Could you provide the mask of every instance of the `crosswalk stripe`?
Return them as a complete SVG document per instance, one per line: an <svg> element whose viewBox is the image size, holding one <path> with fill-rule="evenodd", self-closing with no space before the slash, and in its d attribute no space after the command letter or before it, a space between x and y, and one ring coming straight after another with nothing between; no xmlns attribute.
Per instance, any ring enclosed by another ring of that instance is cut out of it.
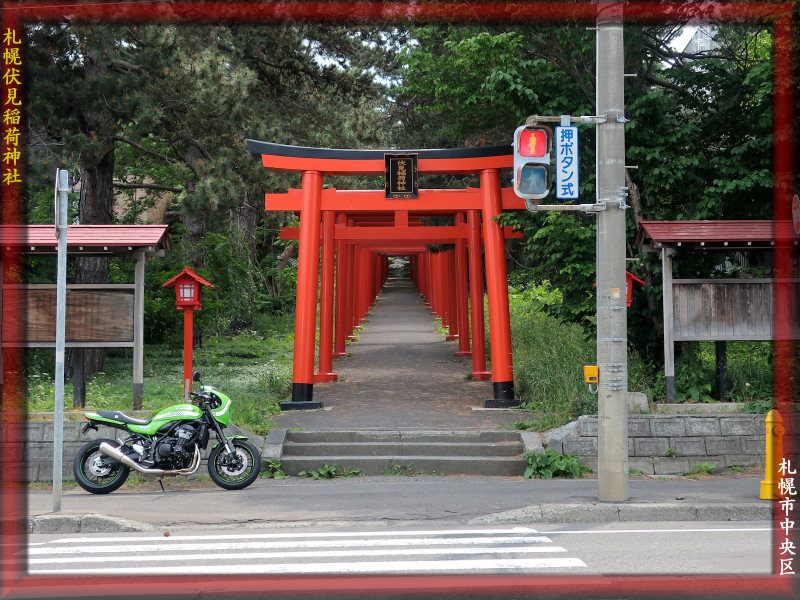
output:
<svg viewBox="0 0 800 600"><path fill-rule="evenodd" d="M355 557L359 556L378 557L421 555L439 555L443 553L442 548L410 548L408 549L373 550L344 550L285 552L253 552L230 554L232 553L198 554L140 555L136 557L136 562L188 561L199 557L205 560L225 560L234 556L240 560L269 559L286 559L338 557ZM488 547L466 548L446 548L446 555L496 554L517 553L522 554L567 552L562 546L529 546L527 547ZM28 560L29 564L63 564L86 561L86 556L75 556L59 557L49 556L45 558L32 558ZM104 563L111 562L131 562L130 556L107 556L102 559Z"/></svg>
<svg viewBox="0 0 800 600"><path fill-rule="evenodd" d="M66 575L70 574L93 575L230 575L253 574L267 575L286 574L330 574L397 573L466 572L473 573L483 571L518 571L532 569L563 568L573 568L586 567L585 563L577 558L549 558L513 559L451 560L431 561L385 561L314 563L286 563L243 565L237 564L213 565L125 567L75 569L44 569L35 571L37 575Z"/></svg>
<svg viewBox="0 0 800 600"><path fill-rule="evenodd" d="M349 531L315 532L252 533L244 534L185 535L172 535L167 539L171 541L203 540L266 539L325 538L364 537L388 537L397 536L399 531L387 530L377 531ZM496 529L445 529L423 530L405 530L400 533L405 537L439 535L443 536L470 535L493 535L527 533L539 533L536 529L528 527L512 527ZM103 537L103 542L156 541L165 541L164 536L149 536L135 537ZM83 537L72 537L53 540L46 543L57 544L94 543L99 538Z"/></svg>
<svg viewBox="0 0 800 600"><path fill-rule="evenodd" d="M404 538L369 540L357 539L289 541L270 541L207 543L188 544L184 543L176 543L82 546L54 547L37 547L28 549L28 556L63 554L116 554L154 552L167 552L201 550L205 551L220 550L279 549L355 547L367 544L374 547L387 546L391 547L421 545L443 545L504 544L535 543L552 543L549 538L542 536L522 536L516 537L437 538Z"/></svg>

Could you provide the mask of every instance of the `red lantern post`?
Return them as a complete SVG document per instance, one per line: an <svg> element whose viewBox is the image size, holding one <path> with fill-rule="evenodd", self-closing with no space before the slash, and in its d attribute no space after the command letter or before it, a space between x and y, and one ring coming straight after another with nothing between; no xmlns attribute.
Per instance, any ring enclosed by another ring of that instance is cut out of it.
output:
<svg viewBox="0 0 800 600"><path fill-rule="evenodd" d="M189 267L184 267L183 271L175 277L164 283L162 287L167 288L174 287L176 294L176 308L184 312L184 371L183 375L184 389L184 397L188 399L188 395L192 390L192 362L193 340L193 311L201 309L201 284L213 288L212 284L197 275Z"/></svg>

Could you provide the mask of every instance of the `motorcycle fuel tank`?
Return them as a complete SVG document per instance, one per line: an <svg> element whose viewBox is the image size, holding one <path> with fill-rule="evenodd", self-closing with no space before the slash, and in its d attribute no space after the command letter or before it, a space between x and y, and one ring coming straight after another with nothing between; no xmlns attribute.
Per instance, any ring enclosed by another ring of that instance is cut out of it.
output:
<svg viewBox="0 0 800 600"><path fill-rule="evenodd" d="M154 415L147 425L128 425L128 429L134 432L147 435L153 435L163 426L168 423L178 420L195 420L200 418L203 414L201 409L193 404L185 403L181 403L163 409Z"/></svg>

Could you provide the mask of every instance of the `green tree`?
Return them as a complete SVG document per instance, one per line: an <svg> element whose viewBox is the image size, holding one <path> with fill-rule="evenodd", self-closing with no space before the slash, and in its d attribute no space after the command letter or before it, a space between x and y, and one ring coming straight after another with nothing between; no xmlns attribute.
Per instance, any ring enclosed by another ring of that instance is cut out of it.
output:
<svg viewBox="0 0 800 600"><path fill-rule="evenodd" d="M681 30L680 26L625 27L625 72L636 76L626 77L627 163L638 168L627 171L629 210L629 257L643 259L634 269L650 290L632 309L630 338L641 348L655 349L660 332L659 266L640 256L632 241L639 223L646 219L765 218L771 215L772 75L770 31L756 26L728 25L716 28L715 49L689 56L673 48L671 42ZM416 133L430 143L453 146L509 143L511 134L527 115L594 114L595 66L594 34L581 26L559 26L418 28L405 50L409 67L397 97L409 137ZM594 238L592 217L520 213L503 215L503 221L521 228L525 238L513 253L514 264L538 280L546 279L564 291L563 305L550 309L562 317L589 323L593 314ZM593 130L582 127L580 190L583 203L594 199ZM707 270L721 258L706 255L702 264L685 260L682 267L690 271Z"/></svg>
<svg viewBox="0 0 800 600"><path fill-rule="evenodd" d="M389 132L384 82L399 68L394 46L402 31L305 24L273 26L77 25L67 23L31 26L29 59L31 110L30 169L29 182L32 214L47 220L48 210L32 203L45 201L52 188L52 164L69 168L81 185L79 222L138 222L144 208L165 196L170 206L165 215L172 228L174 253L162 264L166 275L181 264L214 268L210 280L240 281L239 293L252 295L253 303L221 296L219 323L250 323L256 310L287 306L273 301L276 293L291 293L290 278L274 271L279 256L288 256L278 238L279 227L288 222L289 215L263 211L263 191L281 191L298 182L295 176L267 172L245 147L248 138L303 145L378 146ZM291 259L279 263L291 271ZM238 260L220 260L226 254Z"/></svg>

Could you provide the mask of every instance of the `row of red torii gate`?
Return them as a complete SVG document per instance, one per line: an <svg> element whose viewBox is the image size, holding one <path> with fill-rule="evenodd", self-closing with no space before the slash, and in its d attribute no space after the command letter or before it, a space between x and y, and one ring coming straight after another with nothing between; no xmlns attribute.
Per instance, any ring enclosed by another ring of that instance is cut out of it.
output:
<svg viewBox="0 0 800 600"><path fill-rule="evenodd" d="M514 392L505 249L505 237L518 236L494 220L502 211L525 208L524 201L500 183L500 170L513 168L513 153L511 145L469 149L392 151L320 149L248 140L249 151L260 156L265 169L302 173L302 187L283 194L265 194L266 211L292 211L300 215L299 228L283 228L282 238L299 240L292 399L281 404L283 410L320 408L322 403L313 399L313 384L336 380L331 358L346 355L345 344L368 311L388 275L388 256L408 256L411 263L412 279L449 332L449 339L458 339L458 355L472 357L472 377L493 382L493 397L485 401L485 407L508 407L518 405ZM436 174L478 174L481 187L461 189L417 189L418 176ZM324 176L381 175L387 179L384 190L342 190L322 187ZM491 354L491 372L486 368L483 287L484 256ZM426 225L422 219L429 216L452 216L452 225ZM318 294L319 298L319 355L316 373L315 369ZM446 244L445 250L433 251L429 246Z"/></svg>

